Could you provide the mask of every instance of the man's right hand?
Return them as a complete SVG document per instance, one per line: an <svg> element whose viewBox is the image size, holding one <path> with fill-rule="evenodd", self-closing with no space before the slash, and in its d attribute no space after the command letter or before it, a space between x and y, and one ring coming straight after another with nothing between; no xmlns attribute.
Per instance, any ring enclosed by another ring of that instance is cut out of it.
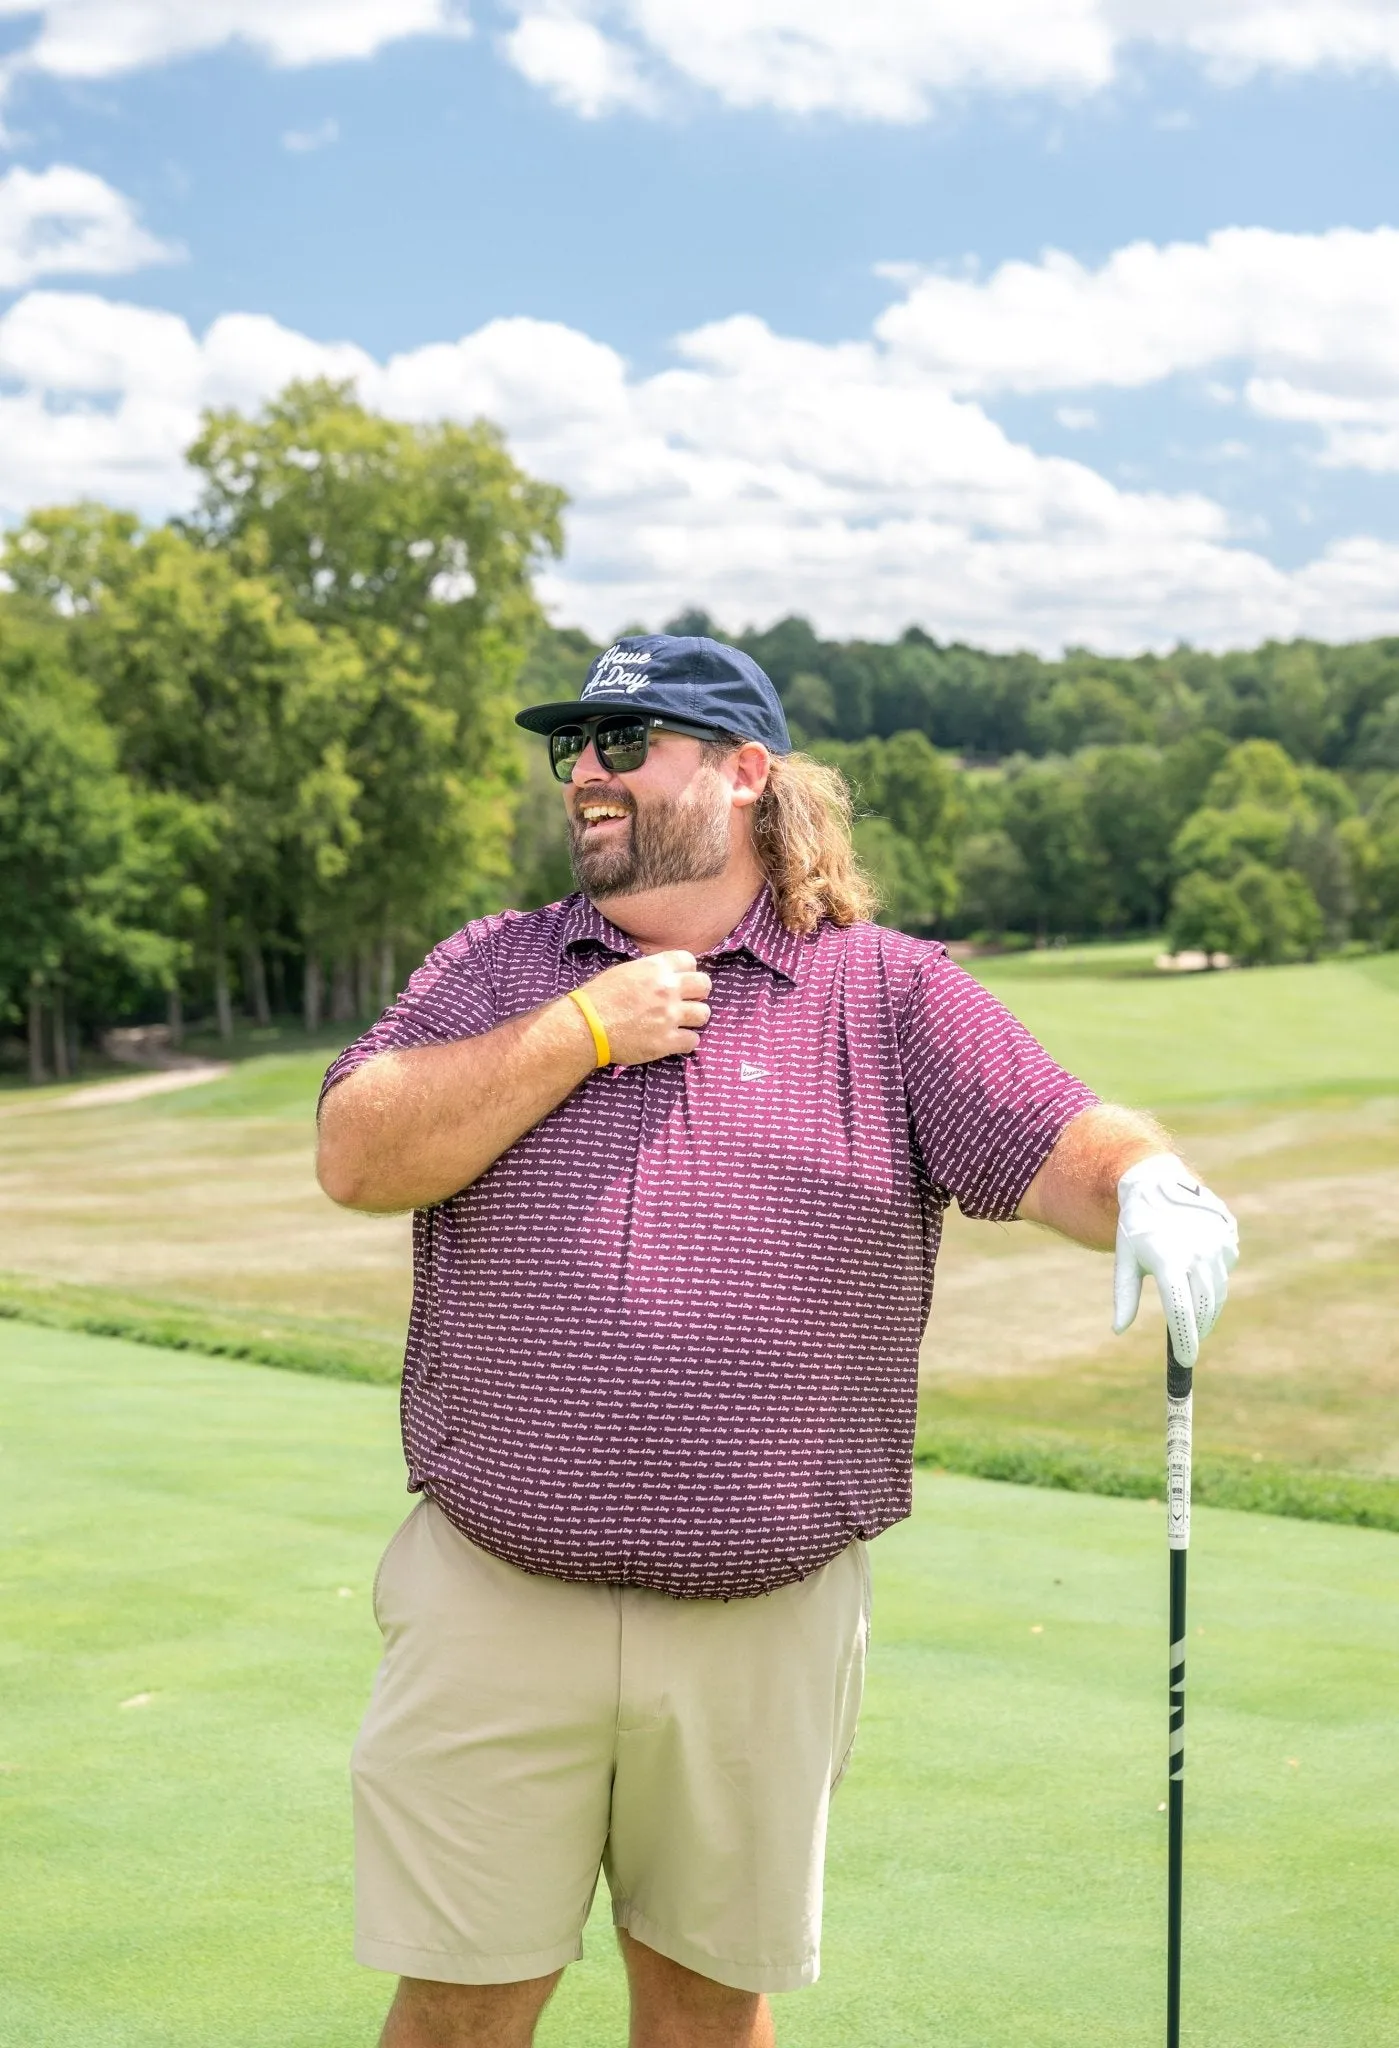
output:
<svg viewBox="0 0 1399 2048"><path fill-rule="evenodd" d="M380 1214L435 1205L467 1187L579 1086L596 1059L591 1034L578 1006L561 996L481 1034L442 1044L388 1052L365 1062L332 1090L321 1108L318 1172L327 1194L344 1205ZM694 1051L709 1014L710 979L687 951L666 951L608 968L584 985L607 1033L611 1058L621 1064L639 1064Z"/></svg>
<svg viewBox="0 0 1399 2048"><path fill-rule="evenodd" d="M696 1050L700 1031L709 1020L711 978L697 968L695 957L686 951L676 950L653 954L609 968L582 985L604 1024L613 1061L624 1065L640 1064Z"/></svg>

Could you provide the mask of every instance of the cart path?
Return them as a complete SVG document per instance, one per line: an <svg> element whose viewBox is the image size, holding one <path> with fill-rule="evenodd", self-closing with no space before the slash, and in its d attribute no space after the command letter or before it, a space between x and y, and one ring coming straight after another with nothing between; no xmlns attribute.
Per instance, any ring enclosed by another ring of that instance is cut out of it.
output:
<svg viewBox="0 0 1399 2048"><path fill-rule="evenodd" d="M22 1100L5 1105L0 1114L21 1114L27 1111L86 1108L124 1103L204 1084L223 1077L231 1070L231 1062L197 1062L189 1065L81 1087L61 1096L47 1095L33 1101Z"/></svg>

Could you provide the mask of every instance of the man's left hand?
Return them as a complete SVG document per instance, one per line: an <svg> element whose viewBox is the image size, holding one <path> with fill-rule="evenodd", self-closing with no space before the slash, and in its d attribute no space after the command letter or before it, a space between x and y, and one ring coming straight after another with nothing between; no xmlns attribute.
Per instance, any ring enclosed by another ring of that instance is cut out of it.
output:
<svg viewBox="0 0 1399 2048"><path fill-rule="evenodd" d="M1149 1272L1156 1281L1176 1357L1183 1366L1194 1367L1201 1342L1214 1326L1227 1298L1228 1275L1239 1259L1238 1224L1226 1204L1192 1174L1176 1156L1159 1152L1135 1163L1118 1181L1119 1219L1116 1240L1114 1329L1120 1334L1136 1319L1143 1277Z"/></svg>

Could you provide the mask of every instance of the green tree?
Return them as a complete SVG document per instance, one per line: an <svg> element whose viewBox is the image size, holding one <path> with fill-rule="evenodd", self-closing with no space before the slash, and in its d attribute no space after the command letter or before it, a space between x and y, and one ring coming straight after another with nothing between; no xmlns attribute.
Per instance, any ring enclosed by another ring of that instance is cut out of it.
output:
<svg viewBox="0 0 1399 2048"><path fill-rule="evenodd" d="M1284 749L1272 740L1250 740L1232 748L1214 775L1204 795L1204 805L1216 810L1226 810L1246 803L1284 812L1304 801L1304 789L1301 771Z"/></svg>
<svg viewBox="0 0 1399 2048"><path fill-rule="evenodd" d="M869 739L850 746L828 741L812 749L818 757L841 769L855 792L858 808L869 814L857 823L856 842L880 885L885 917L892 923L916 927L937 926L956 906L956 843L964 812L960 775L954 765L936 751L921 732L901 732L886 740Z"/></svg>
<svg viewBox="0 0 1399 2048"><path fill-rule="evenodd" d="M959 847L957 870L961 921L972 933L1000 939L1010 932L1021 931L1033 921L1034 907L1026 866L1018 847L1004 830L995 829L970 834Z"/></svg>
<svg viewBox="0 0 1399 2048"><path fill-rule="evenodd" d="M1056 682L1035 708L1029 719L1029 730L1038 752L1070 753L1089 746L1108 746L1142 740L1153 736L1153 719L1112 677L1099 673L1068 675Z"/></svg>
<svg viewBox="0 0 1399 2048"><path fill-rule="evenodd" d="M160 878L140 832L139 803L118 768L114 738L98 713L92 691L65 666L52 647L0 633L0 1006L27 1014L30 1077L45 1079L48 1040L56 1073L68 1073L78 1025L75 997L105 967L156 984L173 972L174 947L141 920L141 911Z"/></svg>
<svg viewBox="0 0 1399 2048"><path fill-rule="evenodd" d="M1248 862L1282 863L1298 820L1296 813L1247 801L1228 808L1203 807L1186 820L1174 841L1173 856L1178 873L1200 869L1220 879L1228 879Z"/></svg>
<svg viewBox="0 0 1399 2048"><path fill-rule="evenodd" d="M1089 933L1100 928L1109 909L1109 895L1087 808L1083 775L1077 766L1060 760L1017 764L1006 780L1002 825L1021 856L1028 883L1028 905L1033 929L1041 937Z"/></svg>
<svg viewBox="0 0 1399 2048"><path fill-rule="evenodd" d="M337 892L361 835L357 813L365 798L361 782L345 767L346 733L354 729L369 691L364 660L351 636L334 628L318 631L297 616L281 590L267 579L244 574L225 556L164 527L132 544L112 594L98 603L81 639L84 660L118 741L123 766L140 786L164 799L183 847L184 870L195 891L180 905L181 919L210 978L219 1033L233 1034L232 987L240 960L247 1004L264 1022L268 1013L266 947L288 915L305 939L347 914Z"/></svg>
<svg viewBox="0 0 1399 2048"><path fill-rule="evenodd" d="M835 731L839 718L832 688L823 676L808 672L800 672L792 678L785 693L784 708L791 725L793 736L798 744L808 744L813 740L824 738Z"/></svg>
<svg viewBox="0 0 1399 2048"><path fill-rule="evenodd" d="M369 686L357 699L357 716L339 738L338 769L318 768L312 812L349 802L354 827L323 843L316 870L326 884L324 918L307 913L308 988L318 988L317 963L328 953L335 969L335 1014L352 1015L372 950L378 954L381 994L392 978L392 949L498 900L508 885L514 807L522 763L513 719L516 679L541 622L529 579L540 558L560 548L562 493L525 476L512 462L497 431L486 423L410 425L367 412L346 383L294 383L253 419L234 412L209 414L189 456L205 483L190 530L207 548L226 552L245 574L274 577L305 621L353 639Z"/></svg>
<svg viewBox="0 0 1399 2048"><path fill-rule="evenodd" d="M1272 964L1315 957L1323 939L1323 920L1318 906L1302 877L1289 870L1277 870L1250 862L1235 875L1232 886L1252 923L1253 936L1242 956L1247 962Z"/></svg>
<svg viewBox="0 0 1399 2048"><path fill-rule="evenodd" d="M1255 955L1259 941L1258 931L1248 907L1233 882L1220 879L1199 869L1184 876L1173 893L1168 922L1168 941L1173 952L1198 951L1209 957L1222 954L1241 960Z"/></svg>
<svg viewBox="0 0 1399 2048"><path fill-rule="evenodd" d="M1163 769L1160 750L1142 745L1098 749L1084 761L1083 797L1088 823L1099 854L1103 881L1105 918L1115 928L1158 929L1163 922L1170 897L1173 840L1183 818L1178 797Z"/></svg>

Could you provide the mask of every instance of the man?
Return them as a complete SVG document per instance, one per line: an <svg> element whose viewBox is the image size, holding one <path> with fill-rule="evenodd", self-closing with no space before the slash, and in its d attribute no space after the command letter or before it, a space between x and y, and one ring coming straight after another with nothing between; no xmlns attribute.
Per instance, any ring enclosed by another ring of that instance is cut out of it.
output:
<svg viewBox="0 0 1399 2048"><path fill-rule="evenodd" d="M1150 1119L1100 1104L938 947L868 923L871 896L851 853L848 798L833 772L792 752L778 696L750 658L705 638L623 639L594 664L579 700L522 711L519 723L547 737L567 809L578 895L539 911L480 919L436 949L397 1004L329 1069L320 1116L320 1180L333 1199L364 1211L414 1210L415 1287L402 1397L409 1484L423 1498L390 1544L374 1591L385 1654L355 1757L358 1957L401 1977L382 2048L527 2048L605 1869L630 1982L633 2048L762 2048L773 2039L765 1994L815 1978L827 1803L854 1741L869 1613L867 1541L909 1512L919 1349L946 1202L976 1217L1030 1219L1117 1255L1117 1326L1132 1320L1144 1271L1157 1278L1180 1357L1191 1361L1222 1306L1238 1239L1228 1210L1186 1172Z"/></svg>

